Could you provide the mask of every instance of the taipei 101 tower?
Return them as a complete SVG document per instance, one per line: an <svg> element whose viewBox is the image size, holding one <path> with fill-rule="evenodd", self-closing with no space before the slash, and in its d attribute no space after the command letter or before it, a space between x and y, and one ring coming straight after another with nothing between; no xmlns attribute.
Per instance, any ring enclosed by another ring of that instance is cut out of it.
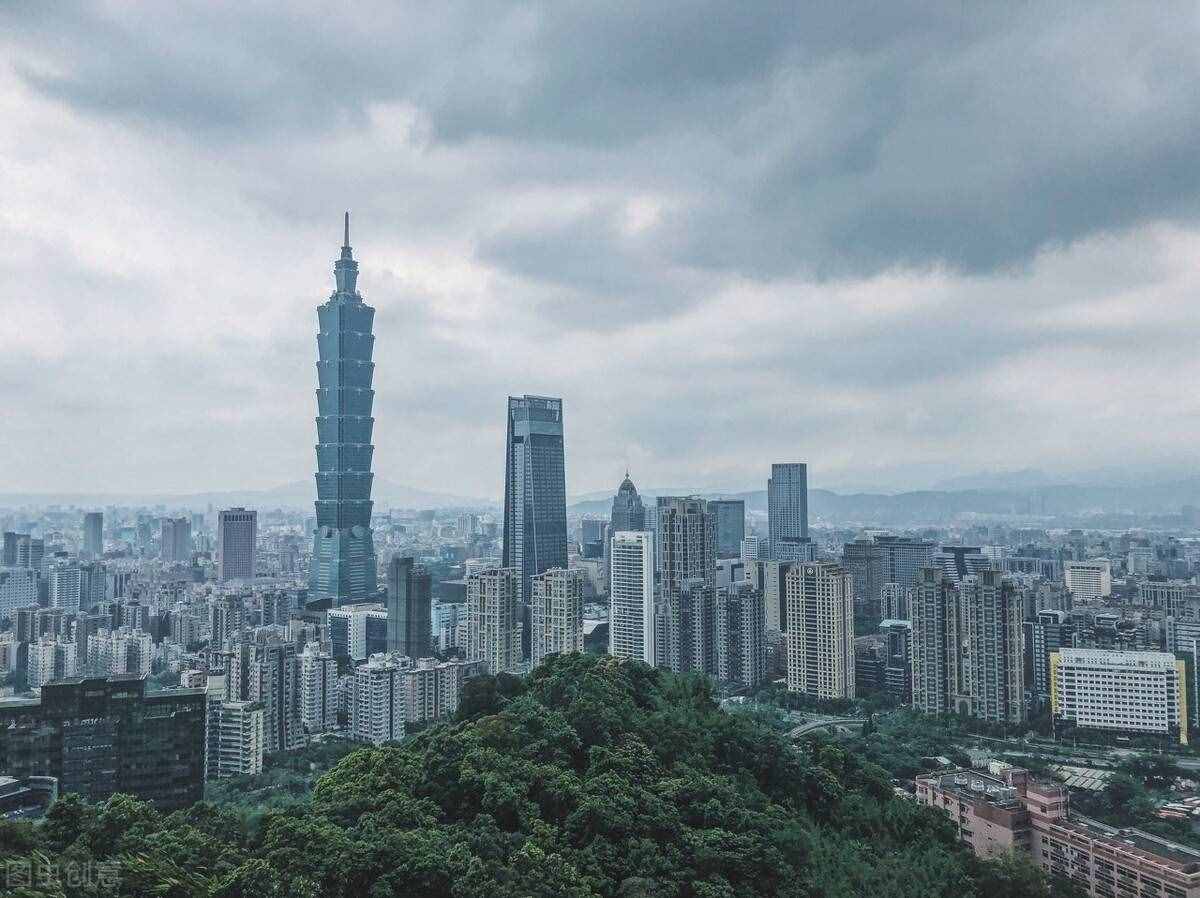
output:
<svg viewBox="0 0 1200 898"><path fill-rule="evenodd" d="M317 417L316 525L311 563L309 604L316 607L333 607L371 597L377 590L377 562L371 526L373 365L373 308L364 304L356 289L358 263L353 259L349 239L349 212L345 216L345 236L340 258L334 264L336 291L319 307Z"/></svg>

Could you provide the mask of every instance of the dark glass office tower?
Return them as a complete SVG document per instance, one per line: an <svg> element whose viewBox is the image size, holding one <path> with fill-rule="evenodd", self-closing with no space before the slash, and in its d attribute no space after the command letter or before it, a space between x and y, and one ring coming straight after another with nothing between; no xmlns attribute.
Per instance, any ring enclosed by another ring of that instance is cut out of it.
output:
<svg viewBox="0 0 1200 898"><path fill-rule="evenodd" d="M527 605L531 594L531 578L551 568L567 568L567 539L565 497L565 470L562 407L562 399L528 396L508 398L503 550L502 566L516 569L520 575L518 599Z"/></svg>
<svg viewBox="0 0 1200 898"><path fill-rule="evenodd" d="M373 308L364 304L356 289L358 263L353 259L349 242L349 217L346 213L344 245L335 266L336 289L327 302L319 306L317 422L316 525L310 575L310 602L335 606L365 598L377 592L377 562L371 526L373 363Z"/></svg>
<svg viewBox="0 0 1200 898"><path fill-rule="evenodd" d="M387 651L398 652L415 660L431 656L432 611L431 576L423 566L416 565L411 557L394 556L388 565L386 606L387 610Z"/></svg>

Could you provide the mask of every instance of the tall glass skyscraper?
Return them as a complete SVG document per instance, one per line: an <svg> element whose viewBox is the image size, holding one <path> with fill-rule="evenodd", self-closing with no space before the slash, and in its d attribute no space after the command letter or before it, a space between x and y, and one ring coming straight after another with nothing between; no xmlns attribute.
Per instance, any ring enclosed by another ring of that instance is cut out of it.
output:
<svg viewBox="0 0 1200 898"><path fill-rule="evenodd" d="M526 395L508 398L503 548L501 565L517 569L519 576L518 599L527 604L531 595L531 578L550 569L567 567L567 543L562 399Z"/></svg>
<svg viewBox="0 0 1200 898"><path fill-rule="evenodd" d="M349 239L349 213L346 213L344 246L334 266L336 289L327 302L319 306L317 418L316 522L310 576L310 602L336 606L369 597L377 590L377 562L371 526L373 363L373 308L364 304L356 289L358 263L353 259Z"/></svg>
<svg viewBox="0 0 1200 898"><path fill-rule="evenodd" d="M787 560L794 560L781 551L785 543L796 543L808 540L808 513L807 468L805 463L777 463L772 465L771 476L768 480L768 526L772 557Z"/></svg>

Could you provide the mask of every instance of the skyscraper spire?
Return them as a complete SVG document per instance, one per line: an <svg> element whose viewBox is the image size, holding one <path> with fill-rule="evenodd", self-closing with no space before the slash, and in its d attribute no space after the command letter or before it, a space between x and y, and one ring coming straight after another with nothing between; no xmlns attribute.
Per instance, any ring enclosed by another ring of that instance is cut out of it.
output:
<svg viewBox="0 0 1200 898"><path fill-rule="evenodd" d="M349 240L349 211L344 213L344 242L341 248L341 256L334 264L337 293L345 295L353 299L356 295L356 282L358 271L358 263L353 258Z"/></svg>

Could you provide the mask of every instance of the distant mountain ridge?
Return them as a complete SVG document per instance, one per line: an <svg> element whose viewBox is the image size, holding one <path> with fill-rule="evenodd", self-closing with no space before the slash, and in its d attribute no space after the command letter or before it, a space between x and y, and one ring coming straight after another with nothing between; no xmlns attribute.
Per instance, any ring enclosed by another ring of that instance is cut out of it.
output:
<svg viewBox="0 0 1200 898"><path fill-rule="evenodd" d="M264 490L232 490L191 493L149 493L121 492L88 494L71 492L55 493L0 493L0 507L29 505L102 506L110 504L156 506L202 510L211 504L215 508L238 506L261 509L312 509L315 498L315 484L310 480L293 482ZM376 477L372 490L376 510L385 510L391 507L429 509L495 507L496 503L490 500L419 489L395 483Z"/></svg>

